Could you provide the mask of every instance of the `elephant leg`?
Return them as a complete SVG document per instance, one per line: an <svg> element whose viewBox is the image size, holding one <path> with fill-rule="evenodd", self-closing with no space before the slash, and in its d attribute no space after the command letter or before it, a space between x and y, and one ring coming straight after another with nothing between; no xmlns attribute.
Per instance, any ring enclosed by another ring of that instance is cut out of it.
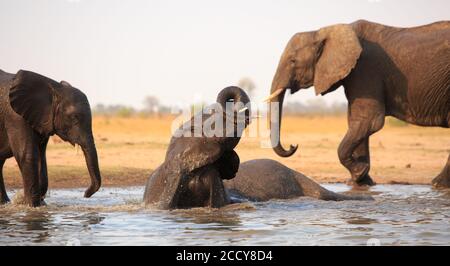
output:
<svg viewBox="0 0 450 266"><path fill-rule="evenodd" d="M24 189L25 202L29 205L33 207L37 207L41 205L41 200L39 180L39 165L37 151L34 151L29 154L20 155L16 157L23 179Z"/></svg>
<svg viewBox="0 0 450 266"><path fill-rule="evenodd" d="M5 161L6 160L0 160L0 205L7 203L10 201L7 195L7 194L4 183L3 174L3 168Z"/></svg>
<svg viewBox="0 0 450 266"><path fill-rule="evenodd" d="M213 166L211 169L206 172L202 178L206 179L209 184L209 193L210 191L209 200L209 207L214 208L219 208L224 206L228 204L229 202L220 174Z"/></svg>
<svg viewBox="0 0 450 266"><path fill-rule="evenodd" d="M370 169L369 142L369 137L376 132L382 129L384 125L384 109L378 103L361 101L352 104L349 109L349 128L338 149L338 154L341 164L348 169L351 175L350 183L358 185L367 185L371 186L375 184L368 174Z"/></svg>
<svg viewBox="0 0 450 266"><path fill-rule="evenodd" d="M10 136L10 141L13 145L12 147L13 153L21 172L24 186L24 199L27 204L33 207L37 207L41 205L41 200L39 180L39 150L38 146L40 142L38 136L33 132L26 132L30 134L21 135L21 134Z"/></svg>
<svg viewBox="0 0 450 266"><path fill-rule="evenodd" d="M370 137L366 137L355 149L352 155L354 161L360 163L361 165L368 166L364 169L365 175L362 175L359 179L359 183L362 184L371 185L375 185L374 181L372 179L369 175L370 167L370 160L369 141Z"/></svg>
<svg viewBox="0 0 450 266"><path fill-rule="evenodd" d="M450 155L449 155L447 163L442 171L437 177L432 180L432 185L436 188L450 188Z"/></svg>
<svg viewBox="0 0 450 266"><path fill-rule="evenodd" d="M48 175L46 157L46 149L48 142L48 138L47 138L43 140L44 141L40 144L39 151L40 162L39 167L39 183L41 200L43 201L46 195L48 188Z"/></svg>

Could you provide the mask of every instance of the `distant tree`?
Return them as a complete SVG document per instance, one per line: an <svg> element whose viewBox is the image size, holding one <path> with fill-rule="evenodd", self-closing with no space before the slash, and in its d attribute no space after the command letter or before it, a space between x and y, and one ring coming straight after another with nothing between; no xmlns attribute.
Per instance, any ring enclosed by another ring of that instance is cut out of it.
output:
<svg viewBox="0 0 450 266"><path fill-rule="evenodd" d="M327 112L328 108L328 106L326 102L323 98L316 97L306 101L307 105L308 112L311 113L316 113L323 114Z"/></svg>
<svg viewBox="0 0 450 266"><path fill-rule="evenodd" d="M332 115L333 114L345 114L347 111L348 107L347 103L343 102L334 102L330 107Z"/></svg>
<svg viewBox="0 0 450 266"><path fill-rule="evenodd" d="M158 98L154 96L147 96L144 100L145 111L146 111L150 113L158 113L158 108L159 110L160 103Z"/></svg>
<svg viewBox="0 0 450 266"><path fill-rule="evenodd" d="M105 105L100 103L101 104L97 104L93 109L93 113L96 114L104 114L106 113L106 109Z"/></svg>
<svg viewBox="0 0 450 266"><path fill-rule="evenodd" d="M256 86L252 79L248 77L244 77L239 80L238 85L241 88L245 91L246 91L250 98L252 98L253 97L255 92Z"/></svg>
<svg viewBox="0 0 450 266"><path fill-rule="evenodd" d="M121 117L127 117L125 118L132 116L135 112L135 110L133 108L124 106L121 106L117 109L116 114L117 115Z"/></svg>

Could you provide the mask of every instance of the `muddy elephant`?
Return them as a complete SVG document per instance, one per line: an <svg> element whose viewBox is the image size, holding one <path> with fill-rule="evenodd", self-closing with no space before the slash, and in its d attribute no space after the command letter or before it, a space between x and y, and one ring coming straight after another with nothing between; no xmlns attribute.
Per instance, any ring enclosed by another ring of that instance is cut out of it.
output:
<svg viewBox="0 0 450 266"><path fill-rule="evenodd" d="M294 93L302 89L314 86L316 94L326 95L343 85L348 102L348 130L338 149L338 156L341 163L351 174L350 183L357 185L375 185L369 174L370 166L369 137L384 127L385 116L392 116L409 123L421 126L449 128L450 122L450 21L444 21L412 28L396 28L366 21L357 21L350 24L342 24L330 26L314 31L297 33L289 41L282 55L272 82L271 95L268 100L279 108L278 118L271 122L271 139L274 150L279 156L286 157L292 156L297 151L297 145L291 145L288 151L280 143L280 132L283 100L287 89ZM431 183L436 187L450 187L450 155L443 170Z"/></svg>
<svg viewBox="0 0 450 266"><path fill-rule="evenodd" d="M220 92L217 98L217 103L197 114L179 128L172 137L166 154L164 163L155 170L147 181L144 197L145 205L154 205L161 209L168 209L198 207L211 207L216 208L221 207L229 203L229 199L226 194L222 180L233 178L239 167L240 160L234 149L238 144L243 131L250 122L250 109L248 105L250 101L246 93L238 87L227 87Z"/></svg>
<svg viewBox="0 0 450 266"><path fill-rule="evenodd" d="M91 180L91 184L83 196L90 197L101 187L101 178L95 144L92 129L92 117L89 103L86 95L65 81L57 82L44 76L29 71L21 70L15 74L10 74L0 70L0 188L0 203L3 204L9 201L4 184L2 169L6 159L14 156L20 169L23 179L25 204L36 207L42 204L48 188L48 178L46 158L46 148L50 136L56 135L73 145L78 144L83 150Z"/></svg>
<svg viewBox="0 0 450 266"><path fill-rule="evenodd" d="M266 159L258 159L245 162L241 164L238 171L233 179L224 181L225 187L229 194L239 198L243 198L252 201L267 201L273 199L290 199L300 197L308 197L330 201L357 200L372 200L371 196L361 195L347 195L336 193L326 189L311 179L300 173L274 160Z"/></svg>

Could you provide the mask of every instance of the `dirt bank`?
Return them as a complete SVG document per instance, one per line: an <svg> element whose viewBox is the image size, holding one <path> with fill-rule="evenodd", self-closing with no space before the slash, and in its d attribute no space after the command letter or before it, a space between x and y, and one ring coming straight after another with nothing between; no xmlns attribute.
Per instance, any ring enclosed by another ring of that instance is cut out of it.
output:
<svg viewBox="0 0 450 266"><path fill-rule="evenodd" d="M102 173L104 186L125 186L144 185L147 178L153 170L163 161L166 148L170 139L170 130L173 117L123 118L94 117L94 128ZM384 129L370 138L372 164L371 175L377 183L396 183L428 184L441 171L447 160L450 149L450 135L448 129L436 128L424 128L408 125L389 119ZM261 148L261 138L243 138L237 149L242 161L260 158L269 158L277 160L288 166L301 172L319 182L344 182L350 176L339 162L337 155L337 148L346 131L347 125L345 116L310 116L308 117L286 117L283 122L282 142L286 146L290 144L299 144L300 148L293 157L286 159L277 157L271 149ZM86 187L89 183L89 178L81 150L55 139L50 141L47 153L50 188L58 188ZM14 160L9 158L4 168L4 177L7 188L16 188L22 186L21 176Z"/></svg>

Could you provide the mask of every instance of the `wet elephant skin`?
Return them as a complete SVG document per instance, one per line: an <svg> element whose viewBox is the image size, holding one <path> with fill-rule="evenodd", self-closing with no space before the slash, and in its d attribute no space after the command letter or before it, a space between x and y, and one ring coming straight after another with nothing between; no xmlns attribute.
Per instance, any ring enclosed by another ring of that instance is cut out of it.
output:
<svg viewBox="0 0 450 266"><path fill-rule="evenodd" d="M101 186L101 179L96 148L92 130L92 117L89 103L86 95L65 81L57 82L51 79L33 72L22 70L13 75L0 70L0 205L9 201L4 184L2 169L6 159L14 156L22 173L24 188L24 200L26 204L36 207L42 205L48 188L48 178L46 158L46 148L50 136L57 135L62 139L74 145L81 145L91 179L91 184L85 193L85 197L91 197Z"/></svg>

